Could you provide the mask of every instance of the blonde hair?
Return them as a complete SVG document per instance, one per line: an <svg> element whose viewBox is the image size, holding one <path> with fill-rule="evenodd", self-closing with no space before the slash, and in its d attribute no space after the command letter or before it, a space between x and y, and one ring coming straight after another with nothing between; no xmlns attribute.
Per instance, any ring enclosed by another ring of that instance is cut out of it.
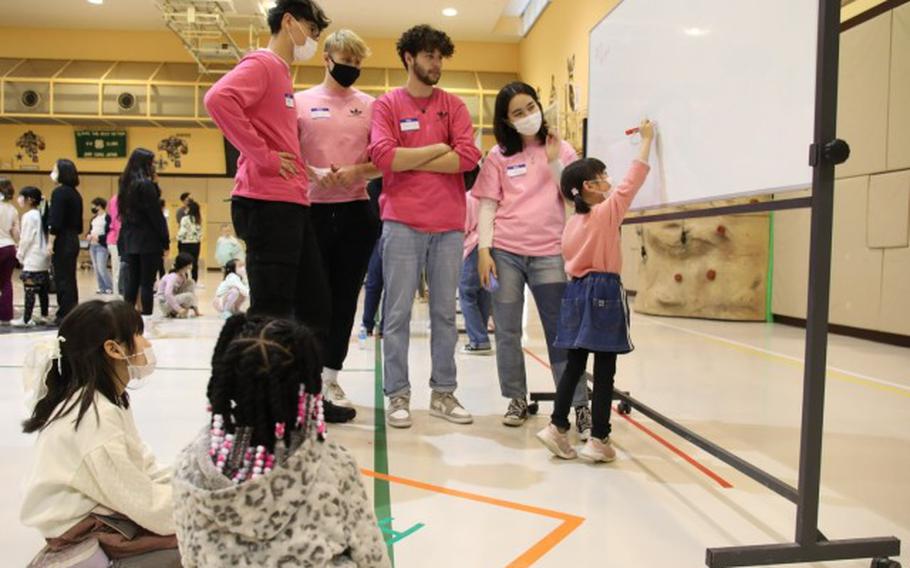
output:
<svg viewBox="0 0 910 568"><path fill-rule="evenodd" d="M352 31L347 29L340 29L327 37L324 46L325 53L339 52L352 56L362 61L371 55L371 51L362 38Z"/></svg>

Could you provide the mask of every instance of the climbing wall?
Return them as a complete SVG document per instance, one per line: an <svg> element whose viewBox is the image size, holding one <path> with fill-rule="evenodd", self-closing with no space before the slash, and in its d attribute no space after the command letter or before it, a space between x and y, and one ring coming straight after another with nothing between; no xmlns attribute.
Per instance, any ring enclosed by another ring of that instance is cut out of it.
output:
<svg viewBox="0 0 910 568"><path fill-rule="evenodd" d="M768 214L745 215L726 216L639 225L637 230L641 243L641 258L638 270L637 293L633 307L637 312L656 315L695 317L728 320L765 320L770 223Z"/></svg>

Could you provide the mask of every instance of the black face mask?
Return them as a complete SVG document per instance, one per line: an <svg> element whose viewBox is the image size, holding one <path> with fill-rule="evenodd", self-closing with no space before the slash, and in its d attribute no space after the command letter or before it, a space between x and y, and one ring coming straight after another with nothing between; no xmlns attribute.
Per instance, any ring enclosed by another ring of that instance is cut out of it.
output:
<svg viewBox="0 0 910 568"><path fill-rule="evenodd" d="M334 60L331 60L334 65L332 69L329 72L333 79L339 83L343 87L347 88L353 85L357 80L361 74L361 70L353 66L348 65L335 62Z"/></svg>

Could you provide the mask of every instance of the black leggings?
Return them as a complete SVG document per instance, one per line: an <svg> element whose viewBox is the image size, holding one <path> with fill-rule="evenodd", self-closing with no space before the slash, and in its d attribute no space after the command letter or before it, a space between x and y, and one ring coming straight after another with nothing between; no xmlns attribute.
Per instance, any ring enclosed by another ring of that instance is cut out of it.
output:
<svg viewBox="0 0 910 568"><path fill-rule="evenodd" d="M154 286L156 274L162 259L162 253L152 253L150 254L131 254L125 255L128 271L128 275L124 297L125 301L131 305L135 305L138 296L141 300L142 315L153 315Z"/></svg>
<svg viewBox="0 0 910 568"><path fill-rule="evenodd" d="M592 437L599 439L607 438L611 432L610 418L617 357L617 353L594 352L594 385L592 403ZM567 364L558 386L551 422L561 430L567 430L570 426L568 417L577 384L582 377L586 368L589 351L582 349L569 349Z"/></svg>
<svg viewBox="0 0 910 568"><path fill-rule="evenodd" d="M27 323L31 320L37 296L40 302L41 314L43 318L47 318L49 314L49 290L50 276L48 271L34 272L23 271L20 276L23 283L25 295L25 304L24 308L23 321Z"/></svg>

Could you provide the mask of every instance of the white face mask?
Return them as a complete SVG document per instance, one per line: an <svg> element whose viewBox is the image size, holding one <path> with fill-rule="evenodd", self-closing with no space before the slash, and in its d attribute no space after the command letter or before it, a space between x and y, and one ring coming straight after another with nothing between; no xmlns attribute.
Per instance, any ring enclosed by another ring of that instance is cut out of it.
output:
<svg viewBox="0 0 910 568"><path fill-rule="evenodd" d="M543 118L541 112L535 112L535 113L513 121L512 124L516 131L523 135L528 136L536 135L539 132L543 122Z"/></svg>
<svg viewBox="0 0 910 568"><path fill-rule="evenodd" d="M294 61L300 62L307 61L313 58L317 51L318 45L316 41L306 33L301 25L297 21L296 26L306 35L306 42L302 46L297 44L294 40L293 36L289 36L294 46Z"/></svg>
<svg viewBox="0 0 910 568"><path fill-rule="evenodd" d="M52 179L54 183L58 183L59 174L57 168L55 167L50 174L50 179Z"/></svg>
<svg viewBox="0 0 910 568"><path fill-rule="evenodd" d="M126 357L130 384L133 388L142 386L148 382L144 381L155 372L157 365L157 359L153 347L150 345L141 353ZM146 357L146 363L143 365L135 365L130 361L143 355Z"/></svg>
<svg viewBox="0 0 910 568"><path fill-rule="evenodd" d="M245 280L247 277L247 272L245 267L241 267L236 270L236 272L241 278Z"/></svg>

